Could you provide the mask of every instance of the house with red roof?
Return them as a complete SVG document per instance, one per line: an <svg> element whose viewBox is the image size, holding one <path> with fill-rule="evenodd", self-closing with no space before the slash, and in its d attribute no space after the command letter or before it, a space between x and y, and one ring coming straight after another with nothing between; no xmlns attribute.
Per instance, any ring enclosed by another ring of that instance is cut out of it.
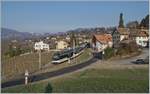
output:
<svg viewBox="0 0 150 94"><path fill-rule="evenodd" d="M111 34L100 34L96 35L93 35L92 42L92 46L94 51L99 52L100 52L107 48L108 47L112 47L113 43L112 41L112 37Z"/></svg>

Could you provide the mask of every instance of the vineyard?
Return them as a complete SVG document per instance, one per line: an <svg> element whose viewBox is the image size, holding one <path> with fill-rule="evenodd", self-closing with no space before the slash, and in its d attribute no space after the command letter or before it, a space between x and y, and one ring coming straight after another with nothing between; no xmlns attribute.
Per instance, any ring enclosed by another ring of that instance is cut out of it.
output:
<svg viewBox="0 0 150 94"><path fill-rule="evenodd" d="M18 56L14 58L8 59L4 61L3 60L2 67L2 82L13 79L14 77L14 79L24 76L24 73L26 69L28 70L30 75L33 74L35 75L36 74L47 72L58 70L63 68L75 65L86 61L92 57L92 55L88 53L92 51L89 49L85 49L85 51L79 56L72 60L71 61L70 65L67 60L66 62L59 64L55 65L51 64L51 60L54 53L55 52L43 52L41 56L42 56L41 58L42 68L43 69L39 70L39 54L37 53L30 54L22 56Z"/></svg>
<svg viewBox="0 0 150 94"><path fill-rule="evenodd" d="M11 57L13 58L7 59L2 61L2 83L5 80L9 80L15 77L16 76L18 77L24 74L25 70L26 70L30 71L28 72L31 73L38 70L39 66L39 54L37 53L32 53L30 54L29 54L21 56ZM41 57L41 62L42 66L50 62L51 60L51 58L54 52L42 52Z"/></svg>

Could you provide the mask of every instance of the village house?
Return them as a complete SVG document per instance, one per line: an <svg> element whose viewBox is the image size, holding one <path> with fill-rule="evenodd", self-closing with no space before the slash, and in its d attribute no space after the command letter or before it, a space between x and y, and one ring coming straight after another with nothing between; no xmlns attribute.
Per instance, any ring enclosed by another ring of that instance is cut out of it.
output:
<svg viewBox="0 0 150 94"><path fill-rule="evenodd" d="M135 41L137 45L144 47L146 47L148 44L149 39L149 35L147 31L148 30L140 29L131 29L130 32L130 40L131 40Z"/></svg>
<svg viewBox="0 0 150 94"><path fill-rule="evenodd" d="M118 28L112 33L113 41L113 45L114 47L118 47L120 42L124 40L129 38L129 29L125 28Z"/></svg>
<svg viewBox="0 0 150 94"><path fill-rule="evenodd" d="M68 41L70 41L70 36L68 34L65 39Z"/></svg>
<svg viewBox="0 0 150 94"><path fill-rule="evenodd" d="M52 37L51 40L57 40L57 38L56 37Z"/></svg>
<svg viewBox="0 0 150 94"><path fill-rule="evenodd" d="M69 44L65 41L61 40L59 41L57 41L56 49L61 50L67 48Z"/></svg>
<svg viewBox="0 0 150 94"><path fill-rule="evenodd" d="M49 51L49 45L45 43L42 42L44 41L39 41L41 42L35 42L34 49L37 50L45 50Z"/></svg>
<svg viewBox="0 0 150 94"><path fill-rule="evenodd" d="M141 31L137 33L136 40L137 45L144 47L146 47L148 45L149 37L147 36L149 36L147 32L145 31Z"/></svg>
<svg viewBox="0 0 150 94"><path fill-rule="evenodd" d="M108 47L112 47L113 43L112 42L112 38L111 34L101 34L99 35L93 35L92 42L92 46L94 51L100 52L107 48Z"/></svg>
<svg viewBox="0 0 150 94"><path fill-rule="evenodd" d="M139 29L130 29L129 32L130 32L129 37L130 40L136 41L137 32L139 32Z"/></svg>
<svg viewBox="0 0 150 94"><path fill-rule="evenodd" d="M83 39L84 44L85 42L89 42L87 43L91 42L91 39Z"/></svg>
<svg viewBox="0 0 150 94"><path fill-rule="evenodd" d="M15 40L10 41L13 43L17 43L19 41Z"/></svg>

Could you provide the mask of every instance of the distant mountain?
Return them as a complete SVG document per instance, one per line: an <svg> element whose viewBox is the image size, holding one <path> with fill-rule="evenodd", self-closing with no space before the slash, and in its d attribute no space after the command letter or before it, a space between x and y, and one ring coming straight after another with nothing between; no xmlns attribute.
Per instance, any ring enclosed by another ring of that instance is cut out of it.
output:
<svg viewBox="0 0 150 94"><path fill-rule="evenodd" d="M31 33L25 32L20 32L16 30L5 28L1 28L1 39L6 39L7 40L11 39L20 40L31 38L33 35Z"/></svg>
<svg viewBox="0 0 150 94"><path fill-rule="evenodd" d="M37 36L36 34L34 34L27 32L20 32L16 30L12 29L5 28L1 28L1 39L4 40L23 40L27 39L36 38L40 36L41 35Z"/></svg>

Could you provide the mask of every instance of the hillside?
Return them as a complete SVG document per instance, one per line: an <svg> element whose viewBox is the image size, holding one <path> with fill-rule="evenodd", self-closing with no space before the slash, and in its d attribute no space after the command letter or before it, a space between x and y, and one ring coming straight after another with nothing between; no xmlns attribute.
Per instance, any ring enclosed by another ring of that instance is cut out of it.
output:
<svg viewBox="0 0 150 94"><path fill-rule="evenodd" d="M34 36L30 33L26 32L20 32L16 30L5 28L1 28L1 39L4 40L13 40L11 39L17 40L21 40L31 38Z"/></svg>

